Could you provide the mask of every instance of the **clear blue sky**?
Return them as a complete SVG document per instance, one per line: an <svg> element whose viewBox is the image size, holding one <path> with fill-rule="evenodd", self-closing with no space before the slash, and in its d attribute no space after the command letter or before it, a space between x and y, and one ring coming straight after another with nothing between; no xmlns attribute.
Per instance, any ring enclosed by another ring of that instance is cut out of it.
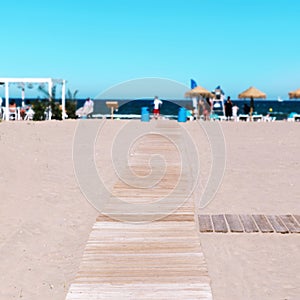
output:
<svg viewBox="0 0 300 300"><path fill-rule="evenodd" d="M82 1L56 0L48 1L30 0L24 1L12 0L1 2L0 26L1 30L1 54L0 77L49 77L66 79L71 90L79 89L79 97L94 96L107 88L122 81L144 77L159 77L172 79L188 85L191 78L195 79L198 84L210 90L220 84L227 94L235 99L238 93L253 85L267 93L269 100L278 96L286 98L289 91L300 87L300 19L300 0L192 0L188 1L164 0L88 0Z"/></svg>

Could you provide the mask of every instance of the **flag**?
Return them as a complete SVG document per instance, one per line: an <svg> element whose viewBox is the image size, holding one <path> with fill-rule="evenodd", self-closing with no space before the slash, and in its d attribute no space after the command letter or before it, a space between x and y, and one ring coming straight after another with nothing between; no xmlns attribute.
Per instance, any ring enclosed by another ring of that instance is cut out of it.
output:
<svg viewBox="0 0 300 300"><path fill-rule="evenodd" d="M195 80L191 79L191 89L195 89L193 88L197 87L197 84Z"/></svg>

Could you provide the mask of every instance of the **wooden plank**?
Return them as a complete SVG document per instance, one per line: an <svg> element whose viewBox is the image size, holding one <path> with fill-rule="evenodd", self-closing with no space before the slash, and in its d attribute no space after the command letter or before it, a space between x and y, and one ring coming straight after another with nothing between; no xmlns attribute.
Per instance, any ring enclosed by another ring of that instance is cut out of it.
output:
<svg viewBox="0 0 300 300"><path fill-rule="evenodd" d="M224 233L228 232L228 230L227 225L225 220L224 215L213 215L211 216L215 232L220 232Z"/></svg>
<svg viewBox="0 0 300 300"><path fill-rule="evenodd" d="M199 224L199 228L200 232L204 233L205 232L213 232L213 228L211 220L210 215L200 215L198 216Z"/></svg>
<svg viewBox="0 0 300 300"><path fill-rule="evenodd" d="M293 215L296 220L300 226L300 215Z"/></svg>
<svg viewBox="0 0 300 300"><path fill-rule="evenodd" d="M265 216L263 215L252 215L252 216L261 232L264 233L270 233L274 232L273 228L272 227Z"/></svg>
<svg viewBox="0 0 300 300"><path fill-rule="evenodd" d="M278 216L272 215L268 215L266 216L269 221L276 232L279 233L284 234L289 232L288 230L282 221Z"/></svg>
<svg viewBox="0 0 300 300"><path fill-rule="evenodd" d="M244 230L245 232L250 233L259 232L258 228L251 216L252 215L241 215L239 216L244 228Z"/></svg>
<svg viewBox="0 0 300 300"><path fill-rule="evenodd" d="M210 293L210 288L209 284L203 284L199 283L195 284L190 284L187 288L184 284L178 283L173 284L162 284L159 288L155 285L130 284L122 287L122 293L112 286L108 284L98 285L100 284L73 284L70 289L70 293L68 295L66 300L77 300L81 299L98 300L106 300L119 299L126 300L141 299L141 293L144 300L145 299L166 299L165 297L166 293L169 297L168 299L212 299ZM88 295L88 297L81 296L79 294Z"/></svg>
<svg viewBox="0 0 300 300"><path fill-rule="evenodd" d="M233 232L244 232L243 227L237 215L227 214L225 214L225 217L229 226L230 231Z"/></svg>
<svg viewBox="0 0 300 300"><path fill-rule="evenodd" d="M194 222L194 215L190 213L182 214L184 213L177 212L179 213L175 212L172 214L167 216L163 215L160 218L158 213L154 215L158 217L157 220L162 221L168 222L171 221L189 221ZM96 221L99 222L116 222L121 219L120 218L121 216L111 214L110 216L101 215L97 217ZM136 220L136 216L134 215L127 214L125 218L124 218L124 214L122 214L123 219L130 221L132 218L132 220ZM142 218L143 218L142 214L141 217Z"/></svg>
<svg viewBox="0 0 300 300"><path fill-rule="evenodd" d="M294 233L300 233L300 227L296 221L293 217L292 215L280 215L281 220L282 220L287 228L288 228L289 232Z"/></svg>

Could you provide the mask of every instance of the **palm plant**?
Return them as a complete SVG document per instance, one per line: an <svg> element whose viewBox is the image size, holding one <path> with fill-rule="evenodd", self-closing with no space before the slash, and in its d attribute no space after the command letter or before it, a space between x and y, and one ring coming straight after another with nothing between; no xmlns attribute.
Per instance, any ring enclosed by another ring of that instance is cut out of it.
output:
<svg viewBox="0 0 300 300"><path fill-rule="evenodd" d="M76 90L72 93L69 89L67 92L66 103L66 113L68 116L68 118L72 118L73 119L77 118L76 113L77 103L76 96L78 92L78 90Z"/></svg>
<svg viewBox="0 0 300 300"><path fill-rule="evenodd" d="M59 103L55 100L56 96L56 86L54 86L52 87L51 96L47 90L45 90L44 86L40 86L38 87L39 91L40 91L47 96L47 99L44 100L44 105L38 105L38 108L42 108L41 109L45 108L44 112L46 112L46 114L50 114L51 112L51 119L62 120L62 111ZM36 105L34 105L34 110L36 115Z"/></svg>

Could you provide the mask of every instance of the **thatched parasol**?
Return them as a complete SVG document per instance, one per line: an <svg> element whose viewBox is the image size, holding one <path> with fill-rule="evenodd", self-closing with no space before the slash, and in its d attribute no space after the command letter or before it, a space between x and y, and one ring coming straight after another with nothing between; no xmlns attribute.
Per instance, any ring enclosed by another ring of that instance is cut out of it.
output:
<svg viewBox="0 0 300 300"><path fill-rule="evenodd" d="M249 88L243 92L238 95L238 97L239 99L244 98L244 99L247 98L261 98L265 99L266 98L266 94L262 92L254 87L251 87Z"/></svg>
<svg viewBox="0 0 300 300"><path fill-rule="evenodd" d="M185 97L200 97L200 96L204 97L208 97L213 98L214 95L210 92L204 88L200 86L198 86L193 89L185 93Z"/></svg>
<svg viewBox="0 0 300 300"><path fill-rule="evenodd" d="M296 98L300 98L300 88L294 91L290 92L289 93L289 98L291 99Z"/></svg>

